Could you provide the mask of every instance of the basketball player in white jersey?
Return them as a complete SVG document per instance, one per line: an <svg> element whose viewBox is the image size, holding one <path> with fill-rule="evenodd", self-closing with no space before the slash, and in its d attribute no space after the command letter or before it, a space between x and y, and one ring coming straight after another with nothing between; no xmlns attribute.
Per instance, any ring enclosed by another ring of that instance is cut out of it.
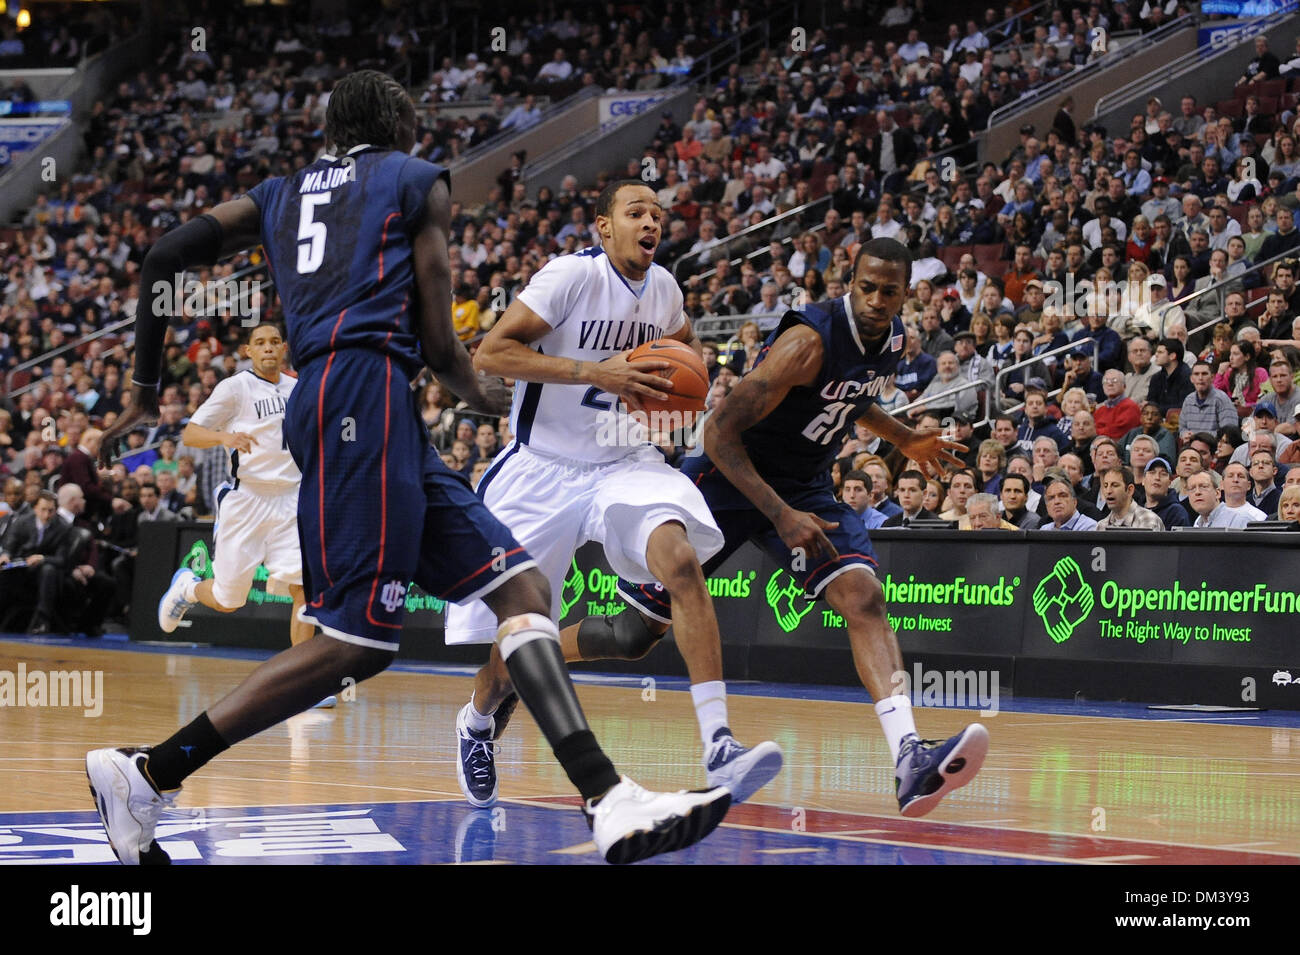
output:
<svg viewBox="0 0 1300 955"><path fill-rule="evenodd" d="M217 491L212 578L203 580L186 566L178 570L158 606L158 623L164 633L174 632L187 611L197 603L226 614L244 605L258 565L267 565L269 592L286 586L294 602L289 634L294 645L312 637L315 627L298 619L298 611L304 602L301 554L297 526L297 500L301 474L285 444L282 426L285 404L297 380L280 370L288 346L276 325L264 322L251 330L245 349L253 367L220 381L181 433L184 445L198 449L221 445L231 452L231 479ZM333 705L329 696L321 704Z"/></svg>
<svg viewBox="0 0 1300 955"><path fill-rule="evenodd" d="M696 486L669 465L619 407L620 399L635 412L644 398L665 398L672 382L655 374L666 362L627 363L628 350L653 339L670 338L702 349L683 310L683 295L670 273L652 260L660 239L662 211L654 191L638 180L611 183L596 201L596 226L602 246L551 260L539 271L482 342L474 360L478 371L517 380L509 429L516 437L480 480L477 493L531 555L551 584L552 616L559 619L561 593L575 550L586 541L601 542L614 573L636 582L659 581L689 608L674 616L677 643L690 673L692 695L704 747L708 786L729 788L733 803L744 801L779 772L783 757L773 741L748 749L737 742L729 729L718 626L700 565L721 547L724 539ZM474 693L456 720L461 753L457 773L463 793L474 806L490 806L498 796L492 744L509 715L493 716L512 691L507 670L494 643L489 662L476 676ZM498 622L484 603L448 607L446 639L449 644L492 643ZM636 634L594 634L594 638L638 640Z"/></svg>

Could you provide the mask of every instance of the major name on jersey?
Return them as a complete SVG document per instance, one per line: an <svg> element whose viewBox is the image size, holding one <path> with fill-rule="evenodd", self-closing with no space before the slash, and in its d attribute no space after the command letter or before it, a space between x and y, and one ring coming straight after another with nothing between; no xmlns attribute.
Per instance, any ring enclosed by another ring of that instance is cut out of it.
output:
<svg viewBox="0 0 1300 955"><path fill-rule="evenodd" d="M336 188L344 183L355 179L355 165L350 162L341 166L311 171L305 176L299 189L300 194L304 193Z"/></svg>
<svg viewBox="0 0 1300 955"><path fill-rule="evenodd" d="M865 395L876 397L880 395L889 382L894 381L894 375L876 378L874 370L868 372L870 380L862 382L852 380L840 381L833 381L826 384L820 392L820 396L829 401L850 401Z"/></svg>
<svg viewBox="0 0 1300 955"><path fill-rule="evenodd" d="M641 344L664 337L664 331L654 323L606 320L581 321L579 332L579 348L603 351L623 351Z"/></svg>
<svg viewBox="0 0 1300 955"><path fill-rule="evenodd" d="M258 419L262 420L270 416L284 413L286 405L285 399L278 394L271 397L255 400L253 403Z"/></svg>

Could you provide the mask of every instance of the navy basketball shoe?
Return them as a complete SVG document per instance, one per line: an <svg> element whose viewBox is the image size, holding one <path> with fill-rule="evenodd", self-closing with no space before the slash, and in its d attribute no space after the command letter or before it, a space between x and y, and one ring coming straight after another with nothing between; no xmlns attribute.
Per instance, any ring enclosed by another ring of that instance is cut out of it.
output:
<svg viewBox="0 0 1300 955"><path fill-rule="evenodd" d="M979 771L987 753L989 742L988 732L980 723L974 723L946 741L923 740L912 734L903 740L896 766L895 780L900 812L907 817L921 817L931 811L944 795L969 783Z"/></svg>
<svg viewBox="0 0 1300 955"><path fill-rule="evenodd" d="M494 758L496 747L492 728L479 732L470 729L467 720L468 709L472 704L467 703L457 715L456 732L458 745L457 776L460 789L469 803L476 808L488 808L497 801L498 787Z"/></svg>
<svg viewBox="0 0 1300 955"><path fill-rule="evenodd" d="M778 774L783 764L783 755L779 746L771 741L762 742L751 748L745 747L736 740L727 726L717 730L705 758L705 764L709 788L726 787L731 793L733 804L743 803Z"/></svg>

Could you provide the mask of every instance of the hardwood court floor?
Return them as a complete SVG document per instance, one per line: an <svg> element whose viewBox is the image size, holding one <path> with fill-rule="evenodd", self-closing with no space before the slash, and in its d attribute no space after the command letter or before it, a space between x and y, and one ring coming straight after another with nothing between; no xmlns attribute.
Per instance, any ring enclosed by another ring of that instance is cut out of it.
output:
<svg viewBox="0 0 1300 955"><path fill-rule="evenodd" d="M991 731L992 749L981 775L920 821L901 818L893 797L893 769L877 721L867 705L842 699L747 695L739 685L729 699L731 724L743 741L776 740L786 752L786 770L747 805L733 809L723 830L675 861L782 862L882 861L862 851L887 852L889 862L1155 862L1260 864L1300 862L1300 717L1279 713L1209 722L1165 712L1160 719L1095 716L1091 708L1063 702L1051 713L1004 709L990 718L955 709L918 710L919 730L939 739L980 718ZM355 701L304 714L232 749L186 783L180 804L265 818L279 807L329 807L333 816L380 813L403 846L427 838L399 828L472 830L477 823L460 798L455 777L453 720L471 690L463 669L439 668L443 673L390 671L358 687ZM89 670L103 673L102 714L67 706L0 707L0 814L0 861L38 861L35 855L5 854L6 832L30 832L59 820L73 820L87 839L96 829L83 768L84 751L97 746L156 743L215 701L256 665L254 661L210 655L106 649L81 641L0 642L0 679L4 672ZM697 788L704 783L693 711L682 681L661 680L652 690L631 677L595 677L578 688L593 729L619 769L650 788ZM576 805L576 798L532 720L520 708L498 755L503 803L514 813L512 827L536 830L527 845L514 845L503 861L567 861L562 852L592 860L579 814L549 810ZM447 844L428 852L351 860L320 857L298 861L453 861ZM788 688L793 696L815 694L810 688ZM461 831L453 859L466 852Z"/></svg>

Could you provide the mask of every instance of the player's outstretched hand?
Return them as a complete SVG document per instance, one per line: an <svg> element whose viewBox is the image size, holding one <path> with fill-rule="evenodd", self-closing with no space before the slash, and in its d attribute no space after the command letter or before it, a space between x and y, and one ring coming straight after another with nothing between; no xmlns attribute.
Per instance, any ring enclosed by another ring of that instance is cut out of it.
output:
<svg viewBox="0 0 1300 955"><path fill-rule="evenodd" d="M964 462L953 453L965 453L969 450L967 446L944 438L942 432L937 429L915 430L907 437L897 442L899 449L909 458L921 465L928 475L942 477L946 465L952 465L959 468L965 466Z"/></svg>
<svg viewBox="0 0 1300 955"><path fill-rule="evenodd" d="M639 360L634 364L628 363L628 355L632 352L628 351L613 356L594 365L593 382L599 390L622 398L632 411L642 410L642 399L662 400L668 397L667 392L673 387L670 379L657 376L653 372L671 367L668 362L660 360Z"/></svg>
<svg viewBox="0 0 1300 955"><path fill-rule="evenodd" d="M465 400L471 410L499 417L510 413L514 389L501 378L480 373L477 377L479 394L465 396Z"/></svg>
<svg viewBox="0 0 1300 955"><path fill-rule="evenodd" d="M222 444L229 449L233 450L246 454L250 453L253 445L256 444L256 439L250 434L237 432L224 435L222 439Z"/></svg>
<svg viewBox="0 0 1300 955"><path fill-rule="evenodd" d="M138 427L151 427L157 423L159 416L159 402L157 389L133 386L130 407L104 433L101 440L98 458L101 467L111 467L114 462L119 443L129 434Z"/></svg>
<svg viewBox="0 0 1300 955"><path fill-rule="evenodd" d="M782 540L793 552L804 555L809 555L822 561L832 560L838 557L838 552L824 532L839 526L838 522L829 522L812 513L787 508L778 518L774 526Z"/></svg>

